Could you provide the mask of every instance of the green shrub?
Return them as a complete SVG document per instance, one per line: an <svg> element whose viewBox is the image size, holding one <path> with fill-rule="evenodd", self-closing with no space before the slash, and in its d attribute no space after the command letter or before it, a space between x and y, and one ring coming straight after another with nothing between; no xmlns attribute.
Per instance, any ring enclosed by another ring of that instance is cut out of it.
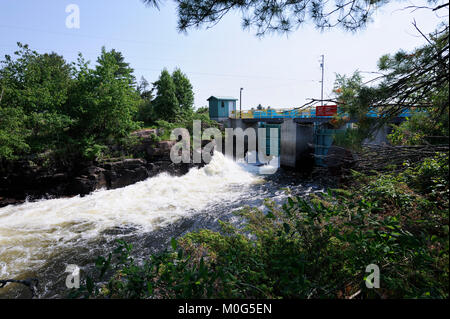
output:
<svg viewBox="0 0 450 319"><path fill-rule="evenodd" d="M406 164L408 167L402 175L402 176L406 183L421 193L426 194L448 196L449 182L448 184L449 168L449 160L448 153L438 153L435 157L426 158L418 165L414 166L410 166Z"/></svg>

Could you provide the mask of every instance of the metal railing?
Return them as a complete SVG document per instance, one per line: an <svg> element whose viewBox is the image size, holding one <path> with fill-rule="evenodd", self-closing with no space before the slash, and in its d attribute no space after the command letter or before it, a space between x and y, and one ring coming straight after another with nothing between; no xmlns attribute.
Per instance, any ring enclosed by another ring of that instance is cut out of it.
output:
<svg viewBox="0 0 450 319"><path fill-rule="evenodd" d="M238 118L247 119L265 119L269 118L273 119L280 118L311 118L316 117L316 108L311 108L303 110L295 109L268 109L260 110L236 111L232 111L230 117L234 119ZM380 116L380 112L376 110L371 110L367 113L367 117L375 118ZM398 117L411 117L411 110L405 109ZM346 114L338 111L339 116L348 116L347 112ZM319 116L322 118L333 118L333 116Z"/></svg>

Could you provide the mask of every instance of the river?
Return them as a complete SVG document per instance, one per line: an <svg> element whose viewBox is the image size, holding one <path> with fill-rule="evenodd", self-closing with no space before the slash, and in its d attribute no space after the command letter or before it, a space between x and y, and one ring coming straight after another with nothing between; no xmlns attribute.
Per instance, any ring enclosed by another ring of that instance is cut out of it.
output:
<svg viewBox="0 0 450 319"><path fill-rule="evenodd" d="M0 208L0 279L21 279L34 277L39 279L38 298L60 298L66 296L65 278L68 275L64 272L68 264L76 264L82 269L89 269L98 255L106 255L115 248L118 237L133 244L135 257L141 260L151 253L168 247L170 239L200 228L218 229L218 219L238 224L240 220L232 212L246 205L263 208L263 198L271 198L281 203L287 196L284 188L289 187L292 193L301 195L322 190L317 185L310 183L301 183L294 177L280 169L273 175L259 175L261 167L235 162L216 152L210 163L202 168L192 168L187 174L177 177L165 173L123 188L111 190L99 190L83 197L48 199ZM0 291L1 298L24 298L30 295L22 285L9 284Z"/></svg>

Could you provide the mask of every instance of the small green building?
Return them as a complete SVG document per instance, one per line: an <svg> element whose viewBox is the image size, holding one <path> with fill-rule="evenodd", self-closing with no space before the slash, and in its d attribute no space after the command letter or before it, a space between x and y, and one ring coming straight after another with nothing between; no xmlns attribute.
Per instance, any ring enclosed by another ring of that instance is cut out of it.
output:
<svg viewBox="0 0 450 319"><path fill-rule="evenodd" d="M217 96L212 96L207 99L209 103L209 115L211 120L220 121L228 119L228 118L236 116L231 113L236 111L236 103L237 99L231 97Z"/></svg>

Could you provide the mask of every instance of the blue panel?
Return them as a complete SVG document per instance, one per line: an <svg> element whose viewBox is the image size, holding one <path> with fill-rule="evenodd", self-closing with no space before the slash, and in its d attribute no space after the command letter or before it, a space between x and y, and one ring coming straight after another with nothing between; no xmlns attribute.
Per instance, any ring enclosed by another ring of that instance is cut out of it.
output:
<svg viewBox="0 0 450 319"><path fill-rule="evenodd" d="M228 118L228 102L223 100L218 100L217 104L219 116L221 118Z"/></svg>
<svg viewBox="0 0 450 319"><path fill-rule="evenodd" d="M346 130L338 129L324 129L316 128L314 136L315 146L315 155L322 156L326 156L330 147L332 144L334 139L334 135L338 132L342 132ZM322 157L316 157L315 160L316 165L321 166L325 166L324 161Z"/></svg>
<svg viewBox="0 0 450 319"><path fill-rule="evenodd" d="M217 107L217 100L215 98L211 98L209 101L209 115L211 119L216 119L220 116L219 115Z"/></svg>
<svg viewBox="0 0 450 319"><path fill-rule="evenodd" d="M404 109L400 115L398 116L401 117L411 117L411 114L410 109Z"/></svg>

